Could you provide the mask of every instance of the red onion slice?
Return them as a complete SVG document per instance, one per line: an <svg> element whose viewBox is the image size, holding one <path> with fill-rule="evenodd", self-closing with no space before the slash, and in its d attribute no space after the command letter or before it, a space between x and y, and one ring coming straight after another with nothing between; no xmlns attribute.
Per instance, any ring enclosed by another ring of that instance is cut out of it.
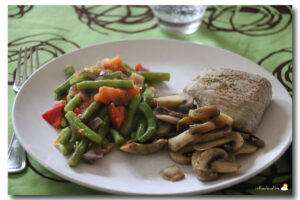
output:
<svg viewBox="0 0 300 200"><path fill-rule="evenodd" d="M102 153L98 154L94 151L92 150L91 150L87 152L81 156L83 158L87 160L99 160L103 158L103 154Z"/></svg>
<svg viewBox="0 0 300 200"><path fill-rule="evenodd" d="M88 92L84 91L80 91L79 93L82 99L82 101L87 102L90 100L90 96Z"/></svg>
<svg viewBox="0 0 300 200"><path fill-rule="evenodd" d="M97 117L95 117L95 118L91 120L88 124L88 125L91 129L95 130L102 124L103 120L101 118Z"/></svg>

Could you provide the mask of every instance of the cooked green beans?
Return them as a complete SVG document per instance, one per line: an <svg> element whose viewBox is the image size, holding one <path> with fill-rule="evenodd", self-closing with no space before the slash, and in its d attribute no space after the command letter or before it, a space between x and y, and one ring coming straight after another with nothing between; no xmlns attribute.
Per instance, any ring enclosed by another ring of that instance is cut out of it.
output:
<svg viewBox="0 0 300 200"><path fill-rule="evenodd" d="M147 72L137 71L136 73L140 74L141 75L145 78L145 82L149 82L153 83L165 81L169 81L170 79L170 75L169 73L157 72Z"/></svg>
<svg viewBox="0 0 300 200"><path fill-rule="evenodd" d="M110 128L110 133L112 136L114 140L117 145L122 145L125 141L125 140L118 131L112 128Z"/></svg>
<svg viewBox="0 0 300 200"><path fill-rule="evenodd" d="M82 99L80 95L81 94L76 94L66 105L64 108L65 113L66 112L71 111L73 111L76 106L79 105Z"/></svg>
<svg viewBox="0 0 300 200"><path fill-rule="evenodd" d="M64 94L68 91L71 86L70 81L75 75L74 73L73 75L68 78L67 80L57 87L54 91L57 96L58 97L62 96Z"/></svg>
<svg viewBox="0 0 300 200"><path fill-rule="evenodd" d="M146 87L144 92L142 93L143 101L147 103L149 105L151 105L153 100L155 96L155 92L148 87Z"/></svg>
<svg viewBox="0 0 300 200"><path fill-rule="evenodd" d="M101 138L105 138L109 130L110 122L110 118L107 114L104 118L102 123L98 129L98 131L97 131Z"/></svg>
<svg viewBox="0 0 300 200"><path fill-rule="evenodd" d="M142 115L141 115L138 121L136 133L136 137L137 139L142 136L145 132L147 128L147 122L146 118Z"/></svg>
<svg viewBox="0 0 300 200"><path fill-rule="evenodd" d="M80 118L83 122L85 122L89 121L93 114L98 111L99 108L101 107L102 103L94 101L88 106L88 107L82 114Z"/></svg>
<svg viewBox="0 0 300 200"><path fill-rule="evenodd" d="M75 72L75 70L73 66L71 65L67 65L64 70L66 77L70 78L68 77L72 76Z"/></svg>
<svg viewBox="0 0 300 200"><path fill-rule="evenodd" d="M145 133L141 136L140 136L136 139L141 142L145 142L150 139L155 135L157 125L156 123L156 119L155 115L154 115L152 110L149 105L145 102L141 102L139 106L139 109L143 114L146 118L147 122L147 129Z"/></svg>
<svg viewBox="0 0 300 200"><path fill-rule="evenodd" d="M132 67L127 64L125 64L125 67L130 71L135 71Z"/></svg>
<svg viewBox="0 0 300 200"><path fill-rule="evenodd" d="M84 81L76 84L77 88L80 90L97 90L100 88L98 87L106 86L115 87L125 89L132 89L134 85L132 80L99 80L95 81Z"/></svg>
<svg viewBox="0 0 300 200"><path fill-rule="evenodd" d="M68 125L67 121L64 116L61 121L60 127L61 126L63 128L67 127Z"/></svg>
<svg viewBox="0 0 300 200"><path fill-rule="evenodd" d="M72 133L72 135L70 139L67 143L62 145L61 150L64 155L68 155L72 153L74 149L74 146L76 142L78 137L77 137L75 133Z"/></svg>
<svg viewBox="0 0 300 200"><path fill-rule="evenodd" d="M118 71L110 73L106 76L104 76L104 79L108 79L121 78L122 76L122 72L121 71Z"/></svg>
<svg viewBox="0 0 300 200"><path fill-rule="evenodd" d="M129 105L128 112L127 116L122 124L120 131L120 133L124 136L128 136L131 130L132 125L133 123L133 119L139 105L141 100L141 96L139 95L134 95L131 100Z"/></svg>
<svg viewBox="0 0 300 200"><path fill-rule="evenodd" d="M75 149L72 155L69 160L68 164L72 167L77 166L81 156L86 152L88 148L89 140L87 138L83 138L80 142L78 146Z"/></svg>
<svg viewBox="0 0 300 200"><path fill-rule="evenodd" d="M67 127L63 129L60 131L60 133L61 136L59 142L61 144L66 144L68 142L72 135L72 131L70 127Z"/></svg>
<svg viewBox="0 0 300 200"><path fill-rule="evenodd" d="M99 117L103 120L104 118L108 113L108 106L106 105L101 108L99 113L98 116Z"/></svg>
<svg viewBox="0 0 300 200"><path fill-rule="evenodd" d="M99 135L82 122L81 121L76 115L73 111L68 111L65 116L71 126L72 127L78 131L78 132L83 134L86 137L92 141L99 144L100 142L101 144L102 139Z"/></svg>

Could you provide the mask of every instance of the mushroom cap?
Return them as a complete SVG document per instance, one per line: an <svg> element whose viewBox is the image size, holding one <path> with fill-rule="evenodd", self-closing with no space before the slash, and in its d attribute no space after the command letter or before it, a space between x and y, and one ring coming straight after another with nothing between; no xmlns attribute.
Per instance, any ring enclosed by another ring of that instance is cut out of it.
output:
<svg viewBox="0 0 300 200"><path fill-rule="evenodd" d="M216 178L218 173L211 168L211 164L213 161L221 159L222 160L227 160L228 156L227 152L220 148L213 148L203 152L199 152L197 151L193 153L192 158L192 165L194 173L197 175L198 179L202 180L203 181L208 181Z"/></svg>
<svg viewBox="0 0 300 200"><path fill-rule="evenodd" d="M185 164L183 165L190 164L191 162L191 157L185 156L182 154L178 152L169 151L169 155L172 160L180 164Z"/></svg>
<svg viewBox="0 0 300 200"><path fill-rule="evenodd" d="M226 137L230 137L231 140L233 141L228 144L224 145L226 149L226 150L231 151L236 151L242 147L244 143L244 140L240 133L235 131L232 131L229 136Z"/></svg>

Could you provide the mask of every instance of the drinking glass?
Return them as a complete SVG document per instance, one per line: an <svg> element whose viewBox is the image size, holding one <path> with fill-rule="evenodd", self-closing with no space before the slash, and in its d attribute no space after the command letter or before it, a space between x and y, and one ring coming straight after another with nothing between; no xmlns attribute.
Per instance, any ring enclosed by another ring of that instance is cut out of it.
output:
<svg viewBox="0 0 300 200"><path fill-rule="evenodd" d="M202 19L206 9L206 5L154 5L153 7L152 5L152 10L157 20L159 27L168 32L173 33L185 34L189 34L193 33L198 30L199 26L201 25Z"/></svg>

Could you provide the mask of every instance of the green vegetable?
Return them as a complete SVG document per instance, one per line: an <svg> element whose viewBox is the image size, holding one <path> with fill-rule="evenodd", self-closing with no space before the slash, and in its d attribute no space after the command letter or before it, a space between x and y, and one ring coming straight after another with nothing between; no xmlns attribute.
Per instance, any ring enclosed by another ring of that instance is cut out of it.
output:
<svg viewBox="0 0 300 200"><path fill-rule="evenodd" d="M73 85L81 82L86 80L86 78L82 76L77 76L76 74L73 76L72 77L69 82L70 82L70 85Z"/></svg>
<svg viewBox="0 0 300 200"><path fill-rule="evenodd" d="M145 102L141 102L139 106L139 110L142 112L145 117L147 121L147 129L143 135L139 136L137 136L137 140L140 142L145 142L152 138L155 135L156 131L157 124L156 123L156 119L155 115L154 115L152 110L149 105Z"/></svg>
<svg viewBox="0 0 300 200"><path fill-rule="evenodd" d="M125 141L125 140L118 131L112 128L110 128L110 133L112 136L114 140L117 145L122 145Z"/></svg>
<svg viewBox="0 0 300 200"><path fill-rule="evenodd" d="M60 134L61 136L59 142L60 144L64 144L68 143L68 142L72 135L72 131L70 127L67 127L63 129L60 131Z"/></svg>
<svg viewBox="0 0 300 200"><path fill-rule="evenodd" d="M127 64L125 64L125 67L130 71L135 71L135 69L134 69L130 66Z"/></svg>
<svg viewBox="0 0 300 200"><path fill-rule="evenodd" d="M74 149L74 146L78 138L75 133L72 132L72 135L70 139L67 143L62 145L61 150L63 154L64 155L68 155L72 153Z"/></svg>
<svg viewBox="0 0 300 200"><path fill-rule="evenodd" d="M60 125L63 129L64 128L68 126L67 119L66 121L65 117L63 117Z"/></svg>
<svg viewBox="0 0 300 200"><path fill-rule="evenodd" d="M100 136L86 125L82 122L81 121L76 115L73 111L68 111L65 116L69 123L71 127L75 129L80 133L81 133L86 137L92 141L96 143L100 144L102 140L101 136Z"/></svg>
<svg viewBox="0 0 300 200"><path fill-rule="evenodd" d="M141 75L145 78L145 82L155 83L165 81L169 81L170 79L170 75L169 73L157 72L149 72L137 71L136 73L140 74Z"/></svg>
<svg viewBox="0 0 300 200"><path fill-rule="evenodd" d="M88 107L82 114L80 118L83 122L85 122L89 121L93 114L101 107L102 103L94 101L88 106Z"/></svg>
<svg viewBox="0 0 300 200"><path fill-rule="evenodd" d="M108 75L103 78L105 79L111 79L118 78L122 78L122 72L121 71L118 71L110 73Z"/></svg>
<svg viewBox="0 0 300 200"><path fill-rule="evenodd" d="M103 121L104 117L108 114L108 106L106 105L102 107L98 115L98 117L100 117Z"/></svg>
<svg viewBox="0 0 300 200"><path fill-rule="evenodd" d="M88 81L84 81L76 84L78 89L81 90L97 90L100 88L98 87L107 86L119 88L126 89L132 89L134 84L132 80L126 79L128 80L106 80Z"/></svg>
<svg viewBox="0 0 300 200"><path fill-rule="evenodd" d="M105 138L109 130L110 124L110 118L107 114L104 118L102 123L98 129L98 131L97 131L101 138Z"/></svg>
<svg viewBox="0 0 300 200"><path fill-rule="evenodd" d="M71 111L73 111L75 107L79 105L82 99L80 95L81 94L76 94L66 105L64 108L65 113L66 112Z"/></svg>
<svg viewBox="0 0 300 200"><path fill-rule="evenodd" d="M155 96L155 92L148 87L146 87L144 92L142 93L143 101L146 102L150 107Z"/></svg>
<svg viewBox="0 0 300 200"><path fill-rule="evenodd" d="M74 74L67 79L67 80L57 87L54 91L56 95L56 98L58 98L67 92L68 92L68 91L71 86L70 81L70 80L76 75Z"/></svg>
<svg viewBox="0 0 300 200"><path fill-rule="evenodd" d="M77 166L81 156L86 152L88 148L89 140L87 138L83 138L80 142L78 146L75 149L73 153L68 162L69 166L73 167L76 166Z"/></svg>
<svg viewBox="0 0 300 200"><path fill-rule="evenodd" d="M147 128L147 122L146 118L142 115L141 115L138 121L136 133L136 137L137 139L142 136L145 132Z"/></svg>
<svg viewBox="0 0 300 200"><path fill-rule="evenodd" d="M140 95L136 95L134 96L133 96L130 102L128 110L128 113L121 127L120 132L123 136L128 136L131 130L131 128L133 123L133 119L139 105L141 100L141 96Z"/></svg>
<svg viewBox="0 0 300 200"><path fill-rule="evenodd" d="M74 74L75 72L75 70L73 66L71 65L67 65L64 70L66 77L68 78Z"/></svg>

